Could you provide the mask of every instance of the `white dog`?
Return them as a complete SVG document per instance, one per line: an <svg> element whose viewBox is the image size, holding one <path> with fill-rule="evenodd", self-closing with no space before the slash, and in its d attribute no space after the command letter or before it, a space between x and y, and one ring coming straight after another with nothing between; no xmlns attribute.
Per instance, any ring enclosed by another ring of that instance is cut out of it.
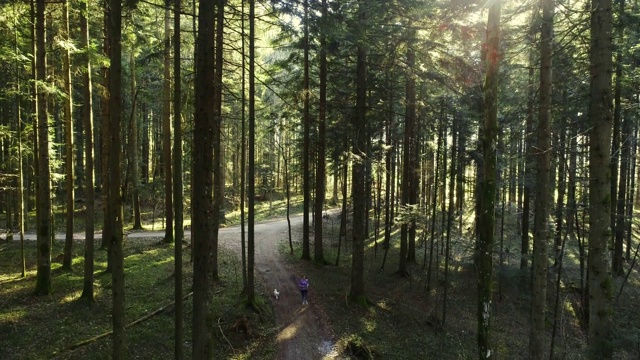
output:
<svg viewBox="0 0 640 360"><path fill-rule="evenodd" d="M280 294L277 289L274 289L273 293L275 298L276 298L277 301L279 298L279 294Z"/></svg>

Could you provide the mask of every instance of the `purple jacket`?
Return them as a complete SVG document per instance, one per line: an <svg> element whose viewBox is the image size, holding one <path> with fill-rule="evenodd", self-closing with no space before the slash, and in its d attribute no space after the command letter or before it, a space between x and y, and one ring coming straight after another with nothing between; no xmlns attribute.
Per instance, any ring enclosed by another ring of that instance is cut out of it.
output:
<svg viewBox="0 0 640 360"><path fill-rule="evenodd" d="M302 290L307 290L309 286L309 280L304 278L300 280L299 285L299 289Z"/></svg>

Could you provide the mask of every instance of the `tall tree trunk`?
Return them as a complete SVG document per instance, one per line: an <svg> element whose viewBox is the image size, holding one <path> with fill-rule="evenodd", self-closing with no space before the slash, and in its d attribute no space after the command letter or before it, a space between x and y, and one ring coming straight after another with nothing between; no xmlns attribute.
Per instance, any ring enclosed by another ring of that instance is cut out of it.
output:
<svg viewBox="0 0 640 360"><path fill-rule="evenodd" d="M443 298L442 321L444 327L446 323L449 281L449 268L450 248L452 225L454 214L454 195L456 180L456 173L457 169L456 164L457 158L456 151L457 145L458 119L455 115L453 119L451 138L452 136L452 140L450 174L450 180L448 186L448 202L446 232L445 257L444 262L444 275Z"/></svg>
<svg viewBox="0 0 640 360"><path fill-rule="evenodd" d="M304 41L304 55L303 66L304 70L303 81L303 169L303 220L302 259L308 260L311 259L310 254L310 238L309 209L311 200L310 187L311 178L310 177L310 122L310 106L309 102L310 98L309 71L309 9L308 0L304 0Z"/></svg>
<svg viewBox="0 0 640 360"><path fill-rule="evenodd" d="M241 3L241 34L242 76L242 90L241 133L241 142L240 179L240 214L241 236L242 269L243 277L243 290L246 294L248 285L247 272L246 241L245 224L246 176L246 70L245 27L245 15L246 17L244 2ZM285 173L287 184L287 190L289 185L287 174ZM289 239L291 247L291 235ZM284 151L282 149L284 158Z"/></svg>
<svg viewBox="0 0 640 360"><path fill-rule="evenodd" d="M409 43L407 51L407 71L405 75L406 79L406 108L404 128L403 160L402 181L402 205L408 207L412 206L411 197L412 188L418 185L413 183L414 176L413 159L415 143L415 130L414 126L416 119L415 99L416 95L415 86L415 80L413 72L415 64L415 52ZM398 273L403 276L408 275L407 264L408 261L415 262L415 240L412 254L409 250L409 228L411 224L405 220L401 227L401 233L399 267Z"/></svg>
<svg viewBox="0 0 640 360"><path fill-rule="evenodd" d="M320 89L317 147L316 155L317 159L316 178L315 215L314 248L314 261L318 264L324 264L323 241L323 209L325 201L326 168L325 157L325 129L327 101L327 66L326 37L325 32L327 27L328 15L327 4L326 0L322 0L322 26L320 26Z"/></svg>
<svg viewBox="0 0 640 360"><path fill-rule="evenodd" d="M180 26L181 0L174 0L174 114L173 129L174 133L173 156L174 165L173 180L173 192L175 211L175 239L174 254L175 282L174 286L175 308L175 317L174 321L175 337L175 359L178 360L182 359L184 355L183 348L184 330L183 323L184 319L183 308L184 308L182 291L183 281L183 260L182 243L184 238L183 215L184 210L183 199L183 177L182 159L183 155L182 146L182 110L181 75L181 30Z"/></svg>
<svg viewBox="0 0 640 360"><path fill-rule="evenodd" d="M17 94L21 94L20 82L16 80L16 122L17 126L16 131L18 139L17 140L17 159L18 171L17 175L18 209L18 224L20 240L20 269L22 278L26 277L26 266L24 242L25 240L25 216L24 181L25 175L24 170L22 146L23 146L23 139L22 111ZM16 29L16 53L17 51L17 27ZM18 66L17 61L16 63L16 69ZM8 235L6 239L10 239Z"/></svg>
<svg viewBox="0 0 640 360"><path fill-rule="evenodd" d="M393 188L392 160L394 156L394 151L392 133L392 129L394 126L394 122L395 116L393 112L393 83L388 77L387 81L389 85L388 90L388 101L389 107L385 125L386 152L385 157L385 211L384 234L384 239L383 246L384 254L381 266L381 270L384 270L388 253L390 248L392 221L392 214L393 202L392 198Z"/></svg>
<svg viewBox="0 0 640 360"><path fill-rule="evenodd" d="M429 258L427 268L427 274L426 287L427 291L431 291L431 282L433 270L433 259L435 244L435 226L437 214L438 187L441 156L442 145L444 136L443 136L445 124L441 121L438 125L438 138L436 147L435 164L435 170L433 174L433 182L431 200L430 235Z"/></svg>
<svg viewBox="0 0 640 360"><path fill-rule="evenodd" d="M110 99L109 89L110 67L104 66L102 71L103 79L103 84L101 96L101 117L99 122L101 135L100 138L100 151L99 162L101 178L101 191L103 207L103 224L110 224L109 217L110 213L107 208L108 204L109 188L109 145ZM110 49L111 35L109 29L109 21L110 13L108 9L108 2L105 2L104 14L103 18L104 26L103 52L106 57L110 57ZM111 250L109 241L112 229L104 225L102 231L101 249L107 249L107 267L105 272L110 272L112 267L111 258Z"/></svg>
<svg viewBox="0 0 640 360"><path fill-rule="evenodd" d="M130 55L131 85L131 93L133 98L131 114L129 144L129 163L131 170L131 175L133 218L134 222L133 226L133 230L142 230L139 187L139 171L138 148L138 139L139 135L138 126L138 118L135 114L136 100L137 96L135 67L135 56L133 50Z"/></svg>
<svg viewBox="0 0 640 360"><path fill-rule="evenodd" d="M222 81L223 59L224 11L225 0L216 0L216 36L215 55L214 88L213 98L214 108L213 141L213 176L214 178L212 223L212 250L211 257L212 274L211 281L219 281L218 270L218 256L217 252L218 244L218 232L220 224L223 204L224 200L224 161L222 139L222 128L223 124L222 111L222 97L223 85Z"/></svg>
<svg viewBox="0 0 640 360"><path fill-rule="evenodd" d="M113 359L126 359L125 332L125 301L123 241L123 232L121 182L121 138L120 134L122 90L121 82L122 68L121 61L122 57L121 42L122 37L121 0L111 0L109 9L110 15L109 19L110 49L109 104L110 111L109 132L109 180L108 207L110 223L106 223L105 227L112 228L110 240L112 263L112 287L113 309L112 317L113 331Z"/></svg>
<svg viewBox="0 0 640 360"><path fill-rule="evenodd" d="M620 276L624 274L623 265L623 259L624 255L623 250L625 225L624 225L625 213L626 182L628 169L629 145L631 128L629 119L623 119L622 114L622 106L621 102L622 92L623 61L622 57L623 49L621 48L624 41L623 33L624 29L624 15L625 0L617 0L618 8L618 21L615 27L616 37L619 43L616 53L615 73L614 106L613 120L614 124L612 166L612 218L615 218L612 227L615 237L613 251L612 268L614 276ZM617 167L617 159L620 158L620 171L619 182L616 184ZM620 144L620 136L622 136L622 144ZM616 185L619 190L616 195Z"/></svg>
<svg viewBox="0 0 640 360"><path fill-rule="evenodd" d="M65 149L66 153L65 158L66 203L66 233L62 268L66 270L71 270L72 260L73 235L74 227L74 204L75 206L74 195L75 187L73 133L72 98L70 63L70 52L68 46L63 52L63 71L65 99L64 97ZM63 37L65 41L70 41L69 20L69 0L65 0L63 4Z"/></svg>
<svg viewBox="0 0 640 360"><path fill-rule="evenodd" d="M212 176L213 168L213 136L215 116L215 105L209 100L215 89L214 64L215 2L209 1L200 1L199 8L197 38L196 47L195 102L194 134L192 195L193 217L192 233L194 258L193 263L193 317L192 330L194 359L209 360L212 356L212 339L211 324L208 320L210 312L210 294L209 289L212 270L211 257L212 245L211 238L213 230L211 215L213 211L213 180Z"/></svg>
<svg viewBox="0 0 640 360"><path fill-rule="evenodd" d="M94 243L95 197L94 174L94 145L93 141L94 131L93 124L91 64L90 57L88 53L89 47L89 35L88 20L89 10L87 2L81 3L80 23L81 31L81 47L86 51L82 55L82 60L86 67L86 71L83 75L83 87L82 118L84 127L85 153L85 195L86 199L85 236L84 263L84 274L82 298L90 302L94 302Z"/></svg>
<svg viewBox="0 0 640 360"><path fill-rule="evenodd" d="M631 259L631 253L632 227L634 215L634 192L636 191L635 186L636 160L637 148L638 128L636 124L633 130L632 141L631 139L632 144L629 145L631 148L628 160L630 163L630 171L628 172L629 182L629 188L630 190L626 202L626 221L625 225L626 231L625 235L626 243L626 259Z"/></svg>
<svg viewBox="0 0 640 360"><path fill-rule="evenodd" d="M53 232L51 226L51 185L49 149L49 129L47 105L47 93L43 86L36 86L38 112L37 116L38 154L38 179L37 204L36 210L37 214L37 277L35 291L36 295L49 295L52 289L51 278L51 236ZM45 80L46 76L45 21L45 0L36 0L36 82Z"/></svg>
<svg viewBox="0 0 640 360"><path fill-rule="evenodd" d="M535 359L542 359L546 354L546 338L545 323L547 284L547 253L550 188L551 135L550 118L551 114L552 76L552 56L553 34L554 0L541 0L542 16L540 47L540 81L538 119L536 135L537 140L536 149L536 184L534 226L533 273L531 312L530 345L530 358Z"/></svg>
<svg viewBox="0 0 640 360"><path fill-rule="evenodd" d="M37 179L37 172L39 167L37 154L39 154L38 143L38 128L39 110L38 99L39 97L37 83L37 65L36 61L37 53L37 34L36 9L35 0L30 0L30 18L31 24L30 28L31 36L31 50L34 55L31 59L31 77L33 80L30 86L30 103L32 110L31 118L33 131L32 135L33 143L33 177ZM39 199L38 194L38 187L35 185L34 193L36 200ZM21 251L24 259L24 242L21 238ZM38 211L36 209L36 215L35 222L39 225ZM27 203L25 215L26 213L27 215L30 208L29 203Z"/></svg>
<svg viewBox="0 0 640 360"><path fill-rule="evenodd" d="M364 153L367 141L366 126L366 93L367 79L365 38L359 38L357 44L356 77L356 104L353 129L357 129L353 134L352 151L355 156L353 163L352 177L353 219L353 235L350 300L363 304L366 302L364 283L364 243L366 236L365 230L366 204L365 163L366 153ZM364 27L366 23L365 0L358 0L357 26Z"/></svg>
<svg viewBox="0 0 640 360"><path fill-rule="evenodd" d="M591 22L590 71L591 78L590 87L590 119L591 131L590 135L589 178L589 243L588 266L589 309L588 351L590 359L610 359L613 353L612 334L612 306L613 286L611 274L610 256L608 248L611 238L611 196L610 187L611 179L610 156L612 120L611 105L611 76L612 68L611 49L612 7L611 0L592 0Z"/></svg>
<svg viewBox="0 0 640 360"><path fill-rule="evenodd" d="M487 28L486 53L485 59L486 67L486 74L484 88L484 110L482 132L483 171L480 197L480 219L478 238L476 249L476 264L478 271L478 305L477 309L478 329L477 335L478 345L478 354L480 359L490 359L493 355L490 333L493 284L493 259L494 225L495 216L494 211L496 192L496 139L498 130L497 117L498 72L500 53L500 23L501 1L494 1L489 9Z"/></svg>
<svg viewBox="0 0 640 360"><path fill-rule="evenodd" d="M255 303L255 273L254 275L255 243L255 176L255 1L250 1L249 5L249 105L248 114L249 118L248 129L249 134L248 153L248 189L247 193L248 199L248 220L247 259L247 299L250 304Z"/></svg>
<svg viewBox="0 0 640 360"><path fill-rule="evenodd" d="M576 191L577 153L577 136L578 130L572 119L570 126L568 126L569 132L569 149L567 191L567 209L565 219L566 217L566 233L574 237L576 224L575 222L577 209L576 202Z"/></svg>
<svg viewBox="0 0 640 360"><path fill-rule="evenodd" d="M563 239L564 206L565 208L566 180L567 167L566 158L566 136L567 130L566 121L566 117L563 113L560 122L558 150L558 176L557 197L555 211L555 223L554 246L554 267L558 269ZM566 92L563 92L563 99L566 99Z"/></svg>
<svg viewBox="0 0 640 360"><path fill-rule="evenodd" d="M149 183L150 159L150 134L149 132L150 122L148 114L147 105L144 101L141 105L142 126L141 137L142 142L141 147L142 154L141 155L141 179L143 183L147 184Z"/></svg>
<svg viewBox="0 0 640 360"><path fill-rule="evenodd" d="M528 98L526 122L525 139L524 184L523 195L521 245L521 250L520 269L524 270L528 268L529 258L530 236L530 221L531 195L534 185L533 158L534 154L533 137L533 117L536 88L534 86L534 73L535 75L533 50L530 50L528 81ZM533 40L531 40L532 45L533 47Z"/></svg>
<svg viewBox="0 0 640 360"><path fill-rule="evenodd" d="M164 37L164 64L163 87L163 120L162 125L163 137L163 141L162 145L163 153L165 201L164 207L165 213L165 228L164 243L173 243L174 239L173 228L174 215L173 210L173 197L172 172L171 149L171 47L171 33L170 18L171 12L170 10L171 0L165 0Z"/></svg>

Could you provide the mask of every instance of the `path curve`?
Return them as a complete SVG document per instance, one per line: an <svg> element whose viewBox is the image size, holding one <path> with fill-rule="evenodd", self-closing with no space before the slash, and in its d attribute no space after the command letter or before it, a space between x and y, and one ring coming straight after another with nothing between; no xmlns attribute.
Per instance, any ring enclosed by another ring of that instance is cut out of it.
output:
<svg viewBox="0 0 640 360"><path fill-rule="evenodd" d="M313 279L310 279L309 304L303 306L297 284L297 275L289 268L278 249L281 242L288 241L287 219L281 219L255 224L255 265L256 273L261 279L266 291L273 303L277 327L278 359L296 359L336 359L337 357L333 340L327 324L321 319L318 303L313 291ZM240 226L220 229L219 236L219 244L225 247L239 250ZM297 216L291 219L292 233L299 233L303 217ZM280 294L277 300L273 295L274 288L278 290Z"/></svg>
<svg viewBox="0 0 640 360"><path fill-rule="evenodd" d="M273 304L277 329L276 340L278 344L277 360L294 360L305 359L316 360L339 359L329 327L320 315L322 311L313 290L313 279L310 279L309 304L303 306L298 288L296 275L293 270L288 267L284 258L278 249L280 242L288 241L287 219L278 219L271 221L256 223L254 228L255 238L255 263L256 275L260 277L265 291ZM240 225L219 229L219 245L240 253ZM127 239L155 237L164 237L164 231L140 231L127 233ZM302 216L291 217L292 232L299 235L302 222ZM32 241L36 240L36 234L25 234L25 240ZM74 240L84 240L84 232L74 234ZM66 236L62 233L56 233L56 240L64 240ZM273 295L274 288L278 290L280 294L277 300ZM190 238L190 231L185 231L185 238ZM94 238L101 239L101 233L96 233ZM19 240L19 234L14 234L14 240ZM0 240L4 240L3 233Z"/></svg>

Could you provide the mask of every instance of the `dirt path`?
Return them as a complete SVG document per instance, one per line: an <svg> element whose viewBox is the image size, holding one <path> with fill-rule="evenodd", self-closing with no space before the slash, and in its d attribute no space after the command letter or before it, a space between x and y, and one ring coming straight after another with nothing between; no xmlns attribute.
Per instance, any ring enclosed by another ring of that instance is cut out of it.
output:
<svg viewBox="0 0 640 360"><path fill-rule="evenodd" d="M313 290L313 279L310 279L309 297L309 304L303 306L294 271L288 267L278 249L280 242L288 241L287 219L278 220L255 224L255 270L265 287L264 291L270 298L273 304L277 328L278 360L321 359L336 359L340 356L336 353L331 333L327 325L320 315L322 311ZM219 229L219 245L240 252L240 226ZM126 234L128 239L164 236L164 231L145 231ZM297 216L291 219L293 234L299 233L302 223L302 216ZM73 239L84 240L84 233L75 233ZM36 240L35 234L25 234L25 240ZM272 294L274 289L278 290L280 294L277 301ZM56 234L56 238L61 240L65 238L64 234ZM190 232L185 230L185 237L190 238ZM19 240L19 235L14 233L14 240ZM101 234L97 233L95 239L99 239Z"/></svg>
<svg viewBox="0 0 640 360"><path fill-rule="evenodd" d="M255 225L255 237L256 273L265 285L265 293L269 294L273 304L278 330L277 340L278 344L278 359L336 359L331 333L321 317L318 303L313 291L313 279L310 279L309 298L309 304L302 306L301 301L301 296L297 286L297 278L293 271L288 267L278 250L279 243L288 240L287 220L278 220ZM220 229L219 241L222 246L239 250L240 227ZM293 234L297 233L302 223L302 217L297 217L292 220ZM275 288L281 293L277 301L272 293Z"/></svg>

